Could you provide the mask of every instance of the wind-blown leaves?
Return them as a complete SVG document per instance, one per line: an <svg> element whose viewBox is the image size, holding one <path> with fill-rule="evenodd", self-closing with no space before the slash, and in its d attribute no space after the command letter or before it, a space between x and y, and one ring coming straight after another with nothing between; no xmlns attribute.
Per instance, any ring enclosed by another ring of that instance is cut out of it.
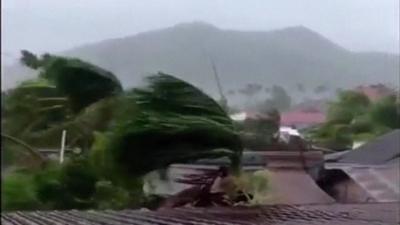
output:
<svg viewBox="0 0 400 225"><path fill-rule="evenodd" d="M114 96L120 94L122 91L122 87L119 81L112 73L86 62L84 62L78 59L72 59L52 56L53 58L45 66L42 70L40 77L47 79L54 83L59 91L69 98L70 100L73 111L78 112L84 108L97 101L106 97Z"/></svg>
<svg viewBox="0 0 400 225"><path fill-rule="evenodd" d="M119 81L113 74L98 67L77 59L54 56L45 54L41 58L26 51L21 61L32 68L40 70L39 77L23 82L16 88L7 93L2 109L5 119L2 123L5 134L14 136L36 147L54 148L59 146L61 134L64 129L68 131L68 143L88 150L93 139L93 130L103 131L111 119L114 108L108 99L122 93L122 87Z"/></svg>
<svg viewBox="0 0 400 225"><path fill-rule="evenodd" d="M185 162L201 158L218 157L229 155L233 161L234 167L238 167L242 147L239 136L235 130L232 122L225 112L215 101L195 87L170 75L159 73L148 78L149 84L147 88L132 90L126 97L139 109L133 119L117 122L110 141L109 147L116 161L120 162L120 166L123 171L132 174L142 175L153 170L165 167L172 163ZM219 151L215 149L227 149L230 151Z"/></svg>
<svg viewBox="0 0 400 225"><path fill-rule="evenodd" d="M4 116L3 131L8 134L15 136L21 137L28 133L47 128L53 124L65 121L68 112L67 112L65 107L66 99L59 101L60 99L56 101L41 101L41 99L52 99L62 97L57 89L46 81L41 79L36 79L24 82L16 88L10 91L4 99Z"/></svg>
<svg viewBox="0 0 400 225"><path fill-rule="evenodd" d="M375 102L371 102L366 95L353 91L347 91L340 93L338 101L332 103L328 111L328 121L315 131L311 136L321 145L337 150L341 150L350 148L354 141L368 141L389 131L400 127L399 119L398 104L394 95L385 97Z"/></svg>

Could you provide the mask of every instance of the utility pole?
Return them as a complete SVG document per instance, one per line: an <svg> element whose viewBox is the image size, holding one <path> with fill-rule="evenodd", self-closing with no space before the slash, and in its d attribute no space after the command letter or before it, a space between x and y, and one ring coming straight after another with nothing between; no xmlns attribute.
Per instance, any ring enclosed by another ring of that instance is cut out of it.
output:
<svg viewBox="0 0 400 225"><path fill-rule="evenodd" d="M220 101L220 103L224 110L227 110L228 105L227 104L227 100L224 94L220 80L219 76L218 75L217 69L213 59L210 56L210 60L212 68L217 85L218 90L221 98Z"/></svg>
<svg viewBox="0 0 400 225"><path fill-rule="evenodd" d="M66 130L63 130L62 132L61 145L60 153L60 157L59 161L61 165L62 164L64 160L65 145L66 139Z"/></svg>

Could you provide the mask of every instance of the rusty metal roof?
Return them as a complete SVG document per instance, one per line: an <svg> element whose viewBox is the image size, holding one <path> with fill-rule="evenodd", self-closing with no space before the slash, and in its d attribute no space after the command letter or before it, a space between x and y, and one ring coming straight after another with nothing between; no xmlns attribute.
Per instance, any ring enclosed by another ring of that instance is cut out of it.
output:
<svg viewBox="0 0 400 225"><path fill-rule="evenodd" d="M400 181L400 170L399 172L400 162L387 165L363 165L339 163L328 163L324 166L329 169L337 169L341 170L345 173L365 191L376 201L381 202L400 202L400 189L399 185Z"/></svg>
<svg viewBox="0 0 400 225"><path fill-rule="evenodd" d="M365 144L354 150L348 152L340 157L336 162L343 163L351 163L371 165L387 164L387 162L400 157L400 128L387 133Z"/></svg>
<svg viewBox="0 0 400 225"><path fill-rule="evenodd" d="M105 225L110 224L165 225L173 224L192 225L275 225L315 225L319 224L332 225L364 225L362 224L386 225L399 224L399 205L387 203L385 204L353 204L345 205L337 204L315 205L274 205L258 207L205 208L188 208L170 209L159 211L151 211L129 210L114 211L110 210L102 211L79 211L75 210L67 211L46 211L2 213L1 218L1 223L5 225L46 224L57 224L61 225L72 224L101 224Z"/></svg>
<svg viewBox="0 0 400 225"><path fill-rule="evenodd" d="M268 178L270 189L268 193L271 199L267 200L277 204L324 204L333 203L336 201L331 197L319 187L309 174L304 171L300 170L290 170L274 169L270 169Z"/></svg>

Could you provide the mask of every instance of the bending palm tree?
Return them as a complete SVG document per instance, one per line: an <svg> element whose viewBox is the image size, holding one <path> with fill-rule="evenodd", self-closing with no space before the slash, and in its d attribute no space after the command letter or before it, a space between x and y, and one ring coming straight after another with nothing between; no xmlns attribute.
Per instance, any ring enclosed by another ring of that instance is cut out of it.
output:
<svg viewBox="0 0 400 225"><path fill-rule="evenodd" d="M232 160L232 168L235 172L239 171L242 148L241 142L231 120L223 109L212 99L197 88L179 79L167 74L159 73L148 78L149 85L145 88L134 89L125 96L137 108L137 112L131 120L117 121L108 147L116 162L119 162L120 169L130 174L142 175L150 171L166 167L170 164L194 161L201 158L215 158L227 156Z"/></svg>

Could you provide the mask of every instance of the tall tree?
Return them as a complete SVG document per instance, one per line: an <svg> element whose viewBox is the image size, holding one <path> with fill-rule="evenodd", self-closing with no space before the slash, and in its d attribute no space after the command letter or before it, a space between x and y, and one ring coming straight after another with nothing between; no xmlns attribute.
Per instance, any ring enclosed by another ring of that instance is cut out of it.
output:
<svg viewBox="0 0 400 225"><path fill-rule="evenodd" d="M315 131L312 136L318 142L322 143L328 147L338 150L349 148L354 141L366 141L383 134L389 131L400 127L399 122L398 103L395 96L388 96L376 102L370 102L367 96L361 93L353 91L342 91L339 95L338 101L332 102L328 110L327 122Z"/></svg>
<svg viewBox="0 0 400 225"><path fill-rule="evenodd" d="M268 98L259 106L258 107L265 111L276 109L280 111L284 111L288 110L291 106L291 98L283 87L276 85L274 85L271 89L271 97Z"/></svg>
<svg viewBox="0 0 400 225"><path fill-rule="evenodd" d="M232 165L236 172L239 167L242 148L240 139L231 120L219 104L195 87L170 75L161 73L147 78L149 85L145 88L135 89L127 93L126 98L138 108L137 113L131 116L131 120L116 121L116 126L110 132L108 145L105 147L119 165L120 171L130 174L142 175L153 170L163 168L172 163L185 162L202 158L211 158L229 156L232 160Z"/></svg>

